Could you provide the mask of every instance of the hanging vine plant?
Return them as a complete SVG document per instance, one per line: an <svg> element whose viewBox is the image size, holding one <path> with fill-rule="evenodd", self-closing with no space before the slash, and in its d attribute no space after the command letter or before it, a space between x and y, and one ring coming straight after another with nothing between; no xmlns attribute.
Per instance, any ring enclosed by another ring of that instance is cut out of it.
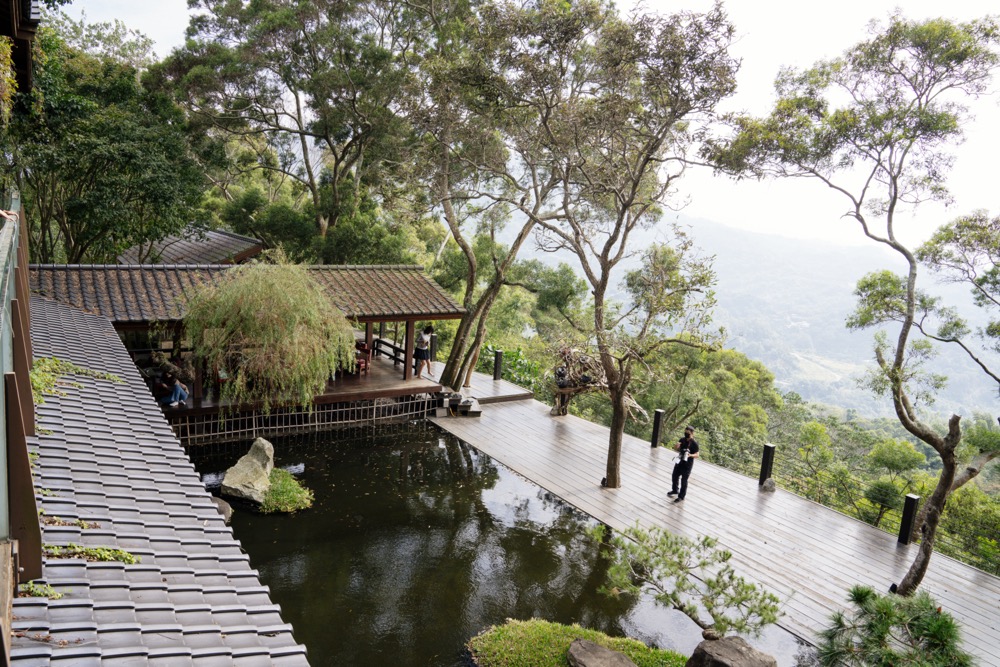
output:
<svg viewBox="0 0 1000 667"><path fill-rule="evenodd" d="M237 406L256 405L267 414L275 405L293 405L311 409L313 398L324 391L328 379L340 369L353 370L355 357L353 329L343 313L333 305L326 293L303 266L290 263L281 251L271 251L261 261L232 268L215 284L201 286L187 303L184 325L195 355L208 371L224 381L220 383L220 396L234 410Z"/></svg>

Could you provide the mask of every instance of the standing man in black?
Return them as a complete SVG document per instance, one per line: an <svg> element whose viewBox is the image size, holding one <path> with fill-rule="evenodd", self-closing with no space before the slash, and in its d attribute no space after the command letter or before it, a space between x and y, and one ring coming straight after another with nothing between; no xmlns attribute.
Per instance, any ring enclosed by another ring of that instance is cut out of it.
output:
<svg viewBox="0 0 1000 667"><path fill-rule="evenodd" d="M699 445L693 436L694 430L692 426L686 426L684 435L675 447L678 452L672 475L672 490L667 495L671 497L676 496L674 502L678 503L684 499L686 494L689 476L693 467L694 459L698 457Z"/></svg>

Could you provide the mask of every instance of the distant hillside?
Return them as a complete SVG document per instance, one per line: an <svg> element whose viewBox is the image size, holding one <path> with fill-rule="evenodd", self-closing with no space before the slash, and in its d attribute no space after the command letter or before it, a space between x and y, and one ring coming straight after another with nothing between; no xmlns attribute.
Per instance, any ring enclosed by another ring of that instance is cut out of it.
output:
<svg viewBox="0 0 1000 667"><path fill-rule="evenodd" d="M843 324L854 306L853 290L858 278L871 271L887 268L902 272L904 264L889 251L873 243L865 246L842 246L749 232L702 220L683 220L705 253L716 257L718 307L715 319L729 331L728 345L766 364L774 373L781 389L796 391L808 400L854 410L871 417L891 414L889 401L878 401L867 391L857 386L857 380L872 362L873 331L849 332ZM934 413L953 411L966 415L974 410L998 411L997 389L956 350L943 345L941 355L935 361L935 371L949 376L949 386L935 405ZM965 291L954 286L923 285L972 318L979 316Z"/></svg>

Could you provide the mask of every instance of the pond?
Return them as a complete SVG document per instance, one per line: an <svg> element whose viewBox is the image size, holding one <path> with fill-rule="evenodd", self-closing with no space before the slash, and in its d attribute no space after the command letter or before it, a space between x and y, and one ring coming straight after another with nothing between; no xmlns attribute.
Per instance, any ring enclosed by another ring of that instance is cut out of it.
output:
<svg viewBox="0 0 1000 667"><path fill-rule="evenodd" d="M470 637L507 619L541 618L561 623L576 623L611 634L632 636L655 645L689 654L700 640L700 630L682 614L662 608L649 599L614 599L599 593L609 564L585 530L597 523L466 444L424 421L273 440L276 465L292 469L303 484L315 492L315 507L295 515L269 516L238 508L231 525L295 635L307 648L313 665L469 665L464 645ZM777 657L780 665L808 664L804 647L792 636L775 627L753 643ZM218 484L220 474L246 451L246 447L207 455L194 449L195 464L210 487Z"/></svg>

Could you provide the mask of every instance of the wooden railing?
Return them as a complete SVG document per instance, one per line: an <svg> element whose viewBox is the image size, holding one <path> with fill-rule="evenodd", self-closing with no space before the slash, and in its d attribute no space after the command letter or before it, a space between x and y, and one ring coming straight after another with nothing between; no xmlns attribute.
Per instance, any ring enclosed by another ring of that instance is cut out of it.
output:
<svg viewBox="0 0 1000 667"><path fill-rule="evenodd" d="M375 338L373 342L373 350L375 356L383 356L393 361L394 367L406 362L406 353L404 348L397 346L387 339L381 338Z"/></svg>
<svg viewBox="0 0 1000 667"><path fill-rule="evenodd" d="M11 211L0 214L0 332L0 372L3 376L0 392L5 417L4 428L0 428L0 512L0 558L3 562L0 571L0 604L2 608L4 655L9 656L11 604L19 583L42 577L41 533L26 438L35 433L34 410L30 380L31 356L27 242L26 231L19 223L17 200Z"/></svg>

